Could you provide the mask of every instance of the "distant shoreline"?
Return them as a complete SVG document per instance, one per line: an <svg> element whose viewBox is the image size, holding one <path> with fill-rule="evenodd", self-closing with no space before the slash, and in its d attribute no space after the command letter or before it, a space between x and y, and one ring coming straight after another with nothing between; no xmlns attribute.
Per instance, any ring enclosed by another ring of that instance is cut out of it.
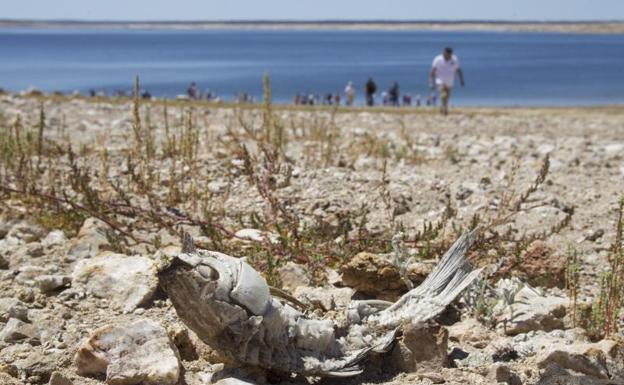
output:
<svg viewBox="0 0 624 385"><path fill-rule="evenodd" d="M166 21L125 21L121 22L111 21L85 21L63 20L56 21L32 20L0 20L0 28L44 28L66 29L75 28L98 29L162 29L181 30L202 29L206 30L231 29L288 30L376 30L399 31L419 30L428 31L484 31L507 32L538 32L561 33L614 34L624 34L624 21L567 22L557 21L552 22L530 21L515 22L503 21L354 21L246 21L190 21L186 22Z"/></svg>
<svg viewBox="0 0 624 385"><path fill-rule="evenodd" d="M542 112L555 111L593 111L619 115L624 115L624 103L612 103L588 104L550 104L520 105L516 104L496 105L481 104L469 105L453 105L453 110L466 112L495 113L502 111ZM109 95L105 96L90 96L83 94L44 92L34 88L30 90L17 91L0 91L0 99L7 98L47 100L60 102L73 100L91 103L101 103L122 104L131 102L134 98L128 95L120 96ZM225 109L257 109L262 108L264 102L260 101L248 103L240 103L229 100L211 101L203 99L195 100L187 98L180 98L173 96L159 96L146 99L141 98L141 103L153 104L166 103L170 106L184 106L205 107ZM420 106L414 105L397 107L378 104L372 107L361 104L350 106L342 104L335 110L337 112L389 112L401 114L434 111L438 111L437 106L429 106L424 103ZM272 105L276 110L289 111L333 111L336 106L323 104L309 105L296 105L291 102L279 101L273 101Z"/></svg>

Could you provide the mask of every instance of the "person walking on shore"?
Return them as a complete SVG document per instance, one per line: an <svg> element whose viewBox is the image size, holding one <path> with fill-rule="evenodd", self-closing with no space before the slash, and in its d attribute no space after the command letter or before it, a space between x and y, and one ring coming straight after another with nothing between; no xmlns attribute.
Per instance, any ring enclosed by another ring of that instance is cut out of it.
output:
<svg viewBox="0 0 624 385"><path fill-rule="evenodd" d="M365 89L366 89L366 103L369 107L374 105L374 95L377 91L377 87L375 83L372 78L373 77L369 77L368 81L367 81Z"/></svg>
<svg viewBox="0 0 624 385"><path fill-rule="evenodd" d="M350 80L344 90L346 97L346 105L348 106L352 106L354 102L355 94L355 90L351 81Z"/></svg>
<svg viewBox="0 0 624 385"><path fill-rule="evenodd" d="M458 57L454 55L451 47L447 47L442 54L436 56L433 61L429 81L430 87L433 91L437 87L440 93L440 102L441 100L440 112L446 116L448 113L448 103L451 95L451 91L454 84L455 75L457 74L461 86L464 87L464 80L463 73L460 67Z"/></svg>
<svg viewBox="0 0 624 385"><path fill-rule="evenodd" d="M199 94L199 90L196 83L195 82L191 82L191 83L188 89L187 88L187 93L190 99L194 99L195 100L199 99L200 95Z"/></svg>
<svg viewBox="0 0 624 385"><path fill-rule="evenodd" d="M397 107L399 106L399 96L400 98L399 86L398 82L394 81L389 91L390 106L391 105Z"/></svg>

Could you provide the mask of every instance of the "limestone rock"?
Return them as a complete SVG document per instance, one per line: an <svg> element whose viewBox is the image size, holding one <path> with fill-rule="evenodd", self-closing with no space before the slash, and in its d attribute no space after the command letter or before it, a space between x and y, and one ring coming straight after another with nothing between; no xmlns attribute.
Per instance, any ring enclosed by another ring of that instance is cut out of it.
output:
<svg viewBox="0 0 624 385"><path fill-rule="evenodd" d="M166 268L170 263L173 258L180 253L182 248L176 245L170 245L159 249L156 252L153 259L155 263L157 271L160 271Z"/></svg>
<svg viewBox="0 0 624 385"><path fill-rule="evenodd" d="M467 344L477 348L483 348L487 346L491 339L493 333L488 330L487 328L474 318L469 318L448 327L450 340L458 342L463 345Z"/></svg>
<svg viewBox="0 0 624 385"><path fill-rule="evenodd" d="M177 323L168 328L168 335L178 350L181 359L188 361L196 361L199 357L196 345L198 338L192 338L193 333L180 323Z"/></svg>
<svg viewBox="0 0 624 385"><path fill-rule="evenodd" d="M349 262L342 267L342 280L344 285L350 287L364 294L375 298L393 301L408 289L400 275L398 268L391 263L388 259L375 254L365 252L361 252L353 257Z"/></svg>
<svg viewBox="0 0 624 385"><path fill-rule="evenodd" d="M551 348L558 346L570 346L578 344L586 344L590 342L585 331L579 328L564 330L554 330L549 332L539 331L533 331L516 335L512 337L500 337L492 341L492 346L499 346L507 344L516 352L516 356L523 358L528 357L532 357L551 350Z"/></svg>
<svg viewBox="0 0 624 385"><path fill-rule="evenodd" d="M9 259L13 264L20 265L26 260L43 256L45 252L44 248L40 242L31 242L29 243L20 243L15 245L11 251L6 254ZM15 239L14 237L9 239Z"/></svg>
<svg viewBox="0 0 624 385"><path fill-rule="evenodd" d="M28 378L30 383L44 383L49 380L53 371L57 369L62 359L61 355L59 353L47 354L40 350L34 350L26 357L16 361L14 363L18 373L18 377L23 378Z"/></svg>
<svg viewBox="0 0 624 385"><path fill-rule="evenodd" d="M342 275L338 272L332 268L326 267L325 270L325 276L328 284L334 286L344 286L342 282Z"/></svg>
<svg viewBox="0 0 624 385"><path fill-rule="evenodd" d="M512 304L505 306L499 303L497 313L497 321L504 326L506 335L514 335L535 330L551 331L557 329L563 329L564 325L563 319L570 301L565 297L545 294L530 286L524 285L514 296Z"/></svg>
<svg viewBox="0 0 624 385"><path fill-rule="evenodd" d="M320 287L309 287L299 286L294 292L294 296L303 303L313 308L319 308L328 311L338 309L343 309L347 308L354 293L354 289L348 288Z"/></svg>
<svg viewBox="0 0 624 385"><path fill-rule="evenodd" d="M621 382L615 382L605 379L601 379L577 373L573 371L567 370L555 364L553 364L546 367L539 375L539 380L535 385L621 385Z"/></svg>
<svg viewBox="0 0 624 385"><path fill-rule="evenodd" d="M282 266L278 270L278 275L283 288L291 293L294 292L297 287L302 286L310 286L311 282L307 272L304 266L297 264L293 262L289 262Z"/></svg>
<svg viewBox="0 0 624 385"><path fill-rule="evenodd" d="M77 260L94 257L101 251L104 250L109 243L106 236L108 228L104 222L95 218L87 218L83 224L76 237L69 242L69 248L66 256L71 260Z"/></svg>
<svg viewBox="0 0 624 385"><path fill-rule="evenodd" d="M520 380L519 376L512 372L510 368L507 365L499 363L495 363L489 367L487 378L493 383L499 384L500 383L504 383L510 385L522 385L522 381Z"/></svg>
<svg viewBox="0 0 624 385"><path fill-rule="evenodd" d="M442 368L448 366L448 330L443 327L436 324L416 325L409 324L403 328L403 337L395 346L391 354L392 363L396 370L407 372L417 372L438 371Z"/></svg>
<svg viewBox="0 0 624 385"><path fill-rule="evenodd" d="M94 375L105 373L107 384L112 385L154 384L165 385L175 385L178 381L181 371L177 350L162 326L152 320L142 319L127 325L119 326L108 325L94 331L89 338L82 342L78 348L74 359L79 375Z"/></svg>
<svg viewBox="0 0 624 385"><path fill-rule="evenodd" d="M4 365L0 365L0 384L5 385L23 385L24 383L16 378L18 372L15 370L15 366L11 365L6 365L2 364ZM11 372L15 371L15 373Z"/></svg>
<svg viewBox="0 0 624 385"><path fill-rule="evenodd" d="M27 323L15 318L11 318L7 323L0 333L0 341L11 343L20 341L24 341L34 345L40 344L40 337L37 328L32 324Z"/></svg>
<svg viewBox="0 0 624 385"><path fill-rule="evenodd" d="M438 372L426 372L422 373L419 373L417 377L423 380L427 380L434 384L442 384L446 382L446 380L442 374Z"/></svg>
<svg viewBox="0 0 624 385"><path fill-rule="evenodd" d="M26 305L18 299L14 298L0 298L0 322L7 322L11 318L18 319L24 322L28 322L28 309Z"/></svg>
<svg viewBox="0 0 624 385"><path fill-rule="evenodd" d="M43 238L46 234L45 230L42 226L24 221L20 221L12 226L5 237L11 237L16 238L20 240L24 243L29 243L38 241Z"/></svg>
<svg viewBox="0 0 624 385"><path fill-rule="evenodd" d="M62 230L54 230L49 232L45 238L40 242L44 247L49 248L62 245L68 241L65 234Z"/></svg>
<svg viewBox="0 0 624 385"><path fill-rule="evenodd" d="M73 385L73 382L68 378L61 373L59 372L53 372L50 377L50 379L48 385Z"/></svg>
<svg viewBox="0 0 624 385"><path fill-rule="evenodd" d="M235 238L239 240L257 242L263 242L267 241L271 243L275 244L279 242L279 236L276 234L255 229L241 229L234 234Z"/></svg>
<svg viewBox="0 0 624 385"><path fill-rule="evenodd" d="M167 331L170 338L176 347L182 360L187 361L194 361L201 358L213 363L218 363L222 364L227 363L232 363L230 359L216 350L204 343L196 334L181 323L174 323L168 327Z"/></svg>
<svg viewBox="0 0 624 385"><path fill-rule="evenodd" d="M72 278L72 284L99 298L107 298L124 311L129 312L142 305L151 299L158 285L155 265L149 258L138 256L128 256L106 252L95 258L79 262L75 267Z"/></svg>
<svg viewBox="0 0 624 385"><path fill-rule="evenodd" d="M36 278L47 273L47 270L43 267L27 265L19 268L18 273L15 278L15 282L23 285L30 286L34 286Z"/></svg>
<svg viewBox="0 0 624 385"><path fill-rule="evenodd" d="M14 220L7 221L5 218L0 218L0 240L5 238L13 226L15 225L16 221Z"/></svg>
<svg viewBox="0 0 624 385"><path fill-rule="evenodd" d="M62 275L49 275L41 275L35 278L35 285L43 292L49 292L65 287L71 283L71 277Z"/></svg>
<svg viewBox="0 0 624 385"><path fill-rule="evenodd" d="M570 345L556 344L547 347L537 358L539 368L545 368L551 365L556 365L562 368L587 375L595 378L606 379L615 379L624 380L624 346L614 341L604 340L597 343L579 343Z"/></svg>
<svg viewBox="0 0 624 385"><path fill-rule="evenodd" d="M0 270L4 270L8 269L10 265L8 261L2 256L0 254Z"/></svg>
<svg viewBox="0 0 624 385"><path fill-rule="evenodd" d="M23 242L17 238L11 237L7 237L0 240L0 254L6 262L4 268L8 268L9 264L8 262L10 258L21 245L23 245Z"/></svg>
<svg viewBox="0 0 624 385"><path fill-rule="evenodd" d="M255 383L249 381L236 378L228 377L230 378L226 378L218 380L215 384L216 385L255 385Z"/></svg>
<svg viewBox="0 0 624 385"><path fill-rule="evenodd" d="M597 242L596 241L604 236L605 232L603 229L597 229L591 231L586 235L585 239L593 242Z"/></svg>
<svg viewBox="0 0 624 385"><path fill-rule="evenodd" d="M41 243L37 242L32 242L27 244L20 248L20 253L22 253L26 256L32 258L38 258L44 255L44 249Z"/></svg>

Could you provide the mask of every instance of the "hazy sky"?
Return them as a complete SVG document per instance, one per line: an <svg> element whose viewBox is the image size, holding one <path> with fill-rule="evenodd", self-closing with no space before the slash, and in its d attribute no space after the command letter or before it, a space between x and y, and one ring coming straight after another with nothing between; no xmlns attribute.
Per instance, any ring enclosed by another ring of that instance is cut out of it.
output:
<svg viewBox="0 0 624 385"><path fill-rule="evenodd" d="M419 20L425 19L448 20L490 19L505 20L624 20L624 0L371 0L165 0L0 0L1 5L0 19L68 19L91 20L220 20L279 19L298 20L341 19L355 20L364 19Z"/></svg>

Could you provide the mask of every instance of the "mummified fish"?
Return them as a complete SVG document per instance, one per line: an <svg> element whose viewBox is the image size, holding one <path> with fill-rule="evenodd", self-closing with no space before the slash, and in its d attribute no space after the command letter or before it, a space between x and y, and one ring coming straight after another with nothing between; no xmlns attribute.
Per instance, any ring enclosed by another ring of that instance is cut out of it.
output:
<svg viewBox="0 0 624 385"><path fill-rule="evenodd" d="M461 236L447 252L425 281L389 306L380 306L377 302L353 301L346 311L348 325L340 327L330 320L315 318L271 296L269 287L261 275L242 259L235 258L221 253L194 249L190 238L185 239L182 252L161 262L160 281L182 321L206 343L233 361L241 364L281 372L321 376L352 376L362 372L361 363L369 354L386 352L391 346L400 327L405 324L426 322L441 313L478 275L481 270L473 270L464 257L477 236L475 231Z"/></svg>

